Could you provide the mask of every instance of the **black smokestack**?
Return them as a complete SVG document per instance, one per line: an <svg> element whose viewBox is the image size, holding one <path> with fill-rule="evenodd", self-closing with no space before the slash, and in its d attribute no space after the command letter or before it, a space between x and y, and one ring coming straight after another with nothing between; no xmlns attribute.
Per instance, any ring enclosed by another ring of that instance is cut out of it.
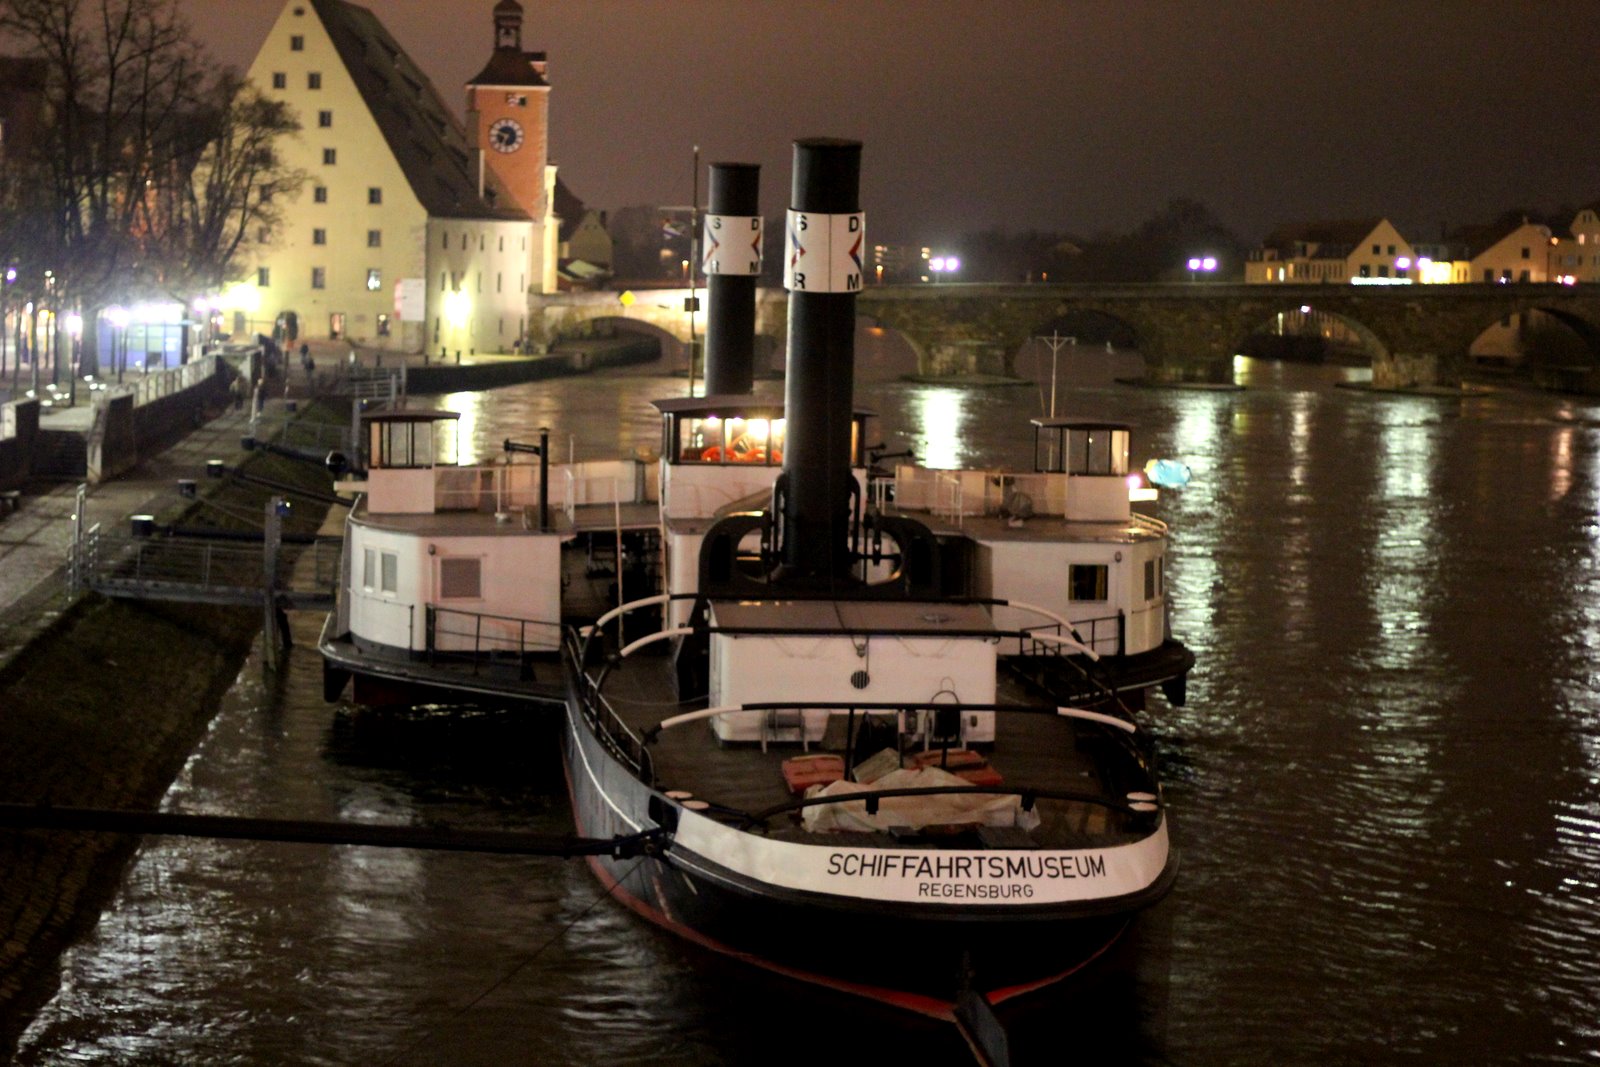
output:
<svg viewBox="0 0 1600 1067"><path fill-rule="evenodd" d="M709 203L704 235L704 268L707 275L708 317L706 330L705 389L706 395L750 394L753 387L755 296L761 265L762 222L759 210L759 164L722 162L710 164Z"/></svg>
<svg viewBox="0 0 1600 1067"><path fill-rule="evenodd" d="M785 285L789 289L788 358L785 411L787 423L784 457L785 478L783 563L788 574L825 584L849 574L850 465L853 398L853 350L856 298L862 283L861 259L865 230L859 207L860 142L831 139L808 139L795 141L791 206L787 219Z"/></svg>

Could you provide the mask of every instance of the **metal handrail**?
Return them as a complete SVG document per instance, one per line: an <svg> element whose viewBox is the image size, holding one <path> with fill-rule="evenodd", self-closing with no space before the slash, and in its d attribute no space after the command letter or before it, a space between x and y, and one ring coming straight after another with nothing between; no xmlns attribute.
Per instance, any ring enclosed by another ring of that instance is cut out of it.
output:
<svg viewBox="0 0 1600 1067"><path fill-rule="evenodd" d="M838 803L865 802L867 815L876 815L881 799L910 796L961 795L981 795L1018 796L1024 811L1031 811L1038 799L1059 800L1092 804L1135 818L1145 817L1153 820L1162 807L1158 793L1142 793L1152 799L1137 801L1147 807L1135 808L1130 802L1103 794L1069 790L1056 790L1014 786L948 785L944 786L877 790L801 798L752 813L737 812L733 809L722 809L741 817L740 829L811 807Z"/></svg>
<svg viewBox="0 0 1600 1067"><path fill-rule="evenodd" d="M584 717L602 743L637 776L648 785L654 782L653 759L645 742L618 714L593 680L582 668L582 645L575 627L564 627L562 645L572 677L581 684L577 688L576 697Z"/></svg>

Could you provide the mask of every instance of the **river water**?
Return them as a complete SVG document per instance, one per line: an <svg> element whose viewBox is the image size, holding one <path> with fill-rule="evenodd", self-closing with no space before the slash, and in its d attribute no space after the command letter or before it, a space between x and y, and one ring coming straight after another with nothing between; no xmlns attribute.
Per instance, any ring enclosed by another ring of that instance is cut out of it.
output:
<svg viewBox="0 0 1600 1067"><path fill-rule="evenodd" d="M1168 566L1174 630L1198 655L1186 708L1151 700L1182 868L1175 891L1143 921L1118 962L1081 986L1040 996L1009 1017L1018 1064L1082 1061L1195 1064L1600 1062L1600 408L1570 399L1509 393L1446 400L1339 389L1351 370L1241 362L1242 393L1143 389L1110 383L1123 354L1064 353L1061 410L1136 420L1135 460L1175 456L1192 467L1192 484L1148 507L1174 528ZM579 861L150 838L143 845L110 911L62 964L60 991L24 1036L20 1063L633 1064L967 1062L953 1029L837 1000L689 949L609 900ZM166 801L169 809L268 816L444 823L560 832L570 827L551 734L528 718L462 708L384 715L322 703L314 639L321 620L301 616L286 675L267 685L252 661ZM1032 456L1028 427L1049 387L962 389L897 382L904 355L867 338L857 400L881 412L886 443L914 445L927 464L1026 465ZM682 393L677 377L578 378L438 400L463 411L463 459L544 426L579 458L658 444L649 398ZM840 952L894 951L863 943Z"/></svg>

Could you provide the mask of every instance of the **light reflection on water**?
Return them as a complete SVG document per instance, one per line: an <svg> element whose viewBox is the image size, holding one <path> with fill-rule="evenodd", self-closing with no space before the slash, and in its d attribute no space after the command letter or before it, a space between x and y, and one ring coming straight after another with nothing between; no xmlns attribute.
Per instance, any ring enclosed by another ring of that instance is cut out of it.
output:
<svg viewBox="0 0 1600 1067"><path fill-rule="evenodd" d="M1594 1061L1600 931L1600 418L1592 407L1541 397L1436 402L1335 390L1340 368L1255 367L1256 387L1237 394L1134 389L1078 380L1060 409L1137 421L1134 462L1167 455L1190 464L1195 481L1152 508L1174 528L1169 569L1174 628L1201 659L1184 709L1152 701L1183 867L1173 896L1149 918L1130 975L1022 1015L1018 1063L1059 1062L1063 1033L1092 1047L1096 1033L1128 1040L1117 1059L1161 1064ZM853 1054L962 1062L945 1031L852 1008L686 949L607 900L581 865L501 858L150 839L110 913L66 963L62 992L28 1032L22 1062L782 1063L802 1033ZM432 714L392 723L321 705L313 619L299 617L288 682L264 688L249 667L167 804L185 810L567 829L559 770L525 759L551 743L499 717ZM650 397L681 392L678 380L619 376L545 383L476 397L463 461L546 424L583 459L658 442ZM884 439L987 467L1029 463L1038 389L940 390L869 378L858 399L882 412Z"/></svg>

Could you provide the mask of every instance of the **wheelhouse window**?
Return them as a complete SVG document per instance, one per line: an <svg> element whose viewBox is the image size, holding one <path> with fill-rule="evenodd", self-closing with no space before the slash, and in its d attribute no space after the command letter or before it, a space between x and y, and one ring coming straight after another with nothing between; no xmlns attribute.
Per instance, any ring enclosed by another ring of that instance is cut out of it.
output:
<svg viewBox="0 0 1600 1067"><path fill-rule="evenodd" d="M1157 571L1157 564L1155 560L1147 560L1144 564L1144 599L1148 601L1155 600L1158 594Z"/></svg>
<svg viewBox="0 0 1600 1067"><path fill-rule="evenodd" d="M369 591L376 587L377 577L377 551L372 548L365 548L363 556L363 571L362 584L363 588Z"/></svg>
<svg viewBox="0 0 1600 1067"><path fill-rule="evenodd" d="M782 465L786 422L782 419L753 418L708 416L683 420L681 436L683 443L679 456L680 462L695 463L757 465Z"/></svg>
<svg viewBox="0 0 1600 1067"><path fill-rule="evenodd" d="M384 552L381 555L381 592L388 594L398 593L398 557L396 553Z"/></svg>
<svg viewBox="0 0 1600 1067"><path fill-rule="evenodd" d="M1074 564L1069 567L1069 599L1073 601L1106 601L1108 597L1108 567L1104 565L1094 565Z"/></svg>

